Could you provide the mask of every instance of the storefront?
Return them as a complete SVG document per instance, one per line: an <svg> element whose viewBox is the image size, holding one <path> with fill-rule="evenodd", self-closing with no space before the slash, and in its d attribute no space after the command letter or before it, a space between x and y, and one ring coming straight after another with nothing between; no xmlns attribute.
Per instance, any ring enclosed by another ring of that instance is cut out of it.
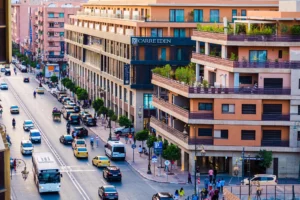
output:
<svg viewBox="0 0 300 200"><path fill-rule="evenodd" d="M207 174L209 169L217 169L217 173L229 173L230 169L229 168L231 161L232 163L232 158L230 157L219 157L205 156L203 157L197 156L197 161L196 166L199 167L201 173Z"/></svg>

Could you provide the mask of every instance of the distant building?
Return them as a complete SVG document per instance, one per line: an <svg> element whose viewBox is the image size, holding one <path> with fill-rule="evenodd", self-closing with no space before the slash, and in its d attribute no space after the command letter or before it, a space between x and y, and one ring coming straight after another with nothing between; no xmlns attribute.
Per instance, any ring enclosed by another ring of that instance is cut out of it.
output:
<svg viewBox="0 0 300 200"><path fill-rule="evenodd" d="M0 0L0 47L1 45L0 52L0 63L7 63L11 62L11 51L12 53L11 46L12 48L11 41L11 17L10 12L11 14L10 5L10 1L6 0Z"/></svg>

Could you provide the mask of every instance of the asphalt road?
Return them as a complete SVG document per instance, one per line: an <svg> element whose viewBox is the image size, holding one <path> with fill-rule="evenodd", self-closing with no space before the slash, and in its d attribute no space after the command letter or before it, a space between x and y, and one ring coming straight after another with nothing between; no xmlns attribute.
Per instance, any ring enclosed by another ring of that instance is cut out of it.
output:
<svg viewBox="0 0 300 200"><path fill-rule="evenodd" d="M33 76L26 73L22 74L19 71L16 77L13 73L10 77L1 76L0 81L9 83L9 91L0 91L0 95L1 103L4 109L2 122L6 125L8 134L11 136L12 143L11 150L11 157L24 159L30 172L27 181L23 180L20 172L24 167L21 163L16 172L12 172L12 199L24 200L49 199L53 200L60 199L70 199L74 200L93 199L99 199L97 192L99 186L108 184L112 184L116 186L119 193L120 200L143 200L150 199L155 192L166 191L172 193L182 185L157 183L151 181L145 180L138 174L124 161L112 162L112 165L116 165L120 167L122 174L122 182L113 182L109 183L104 180L102 176L102 170L92 166L91 162L92 158L98 155L104 155L104 145L100 140L100 148L91 149L89 145L89 138L86 138L89 152L89 159L85 160L78 159L73 156L72 147L63 145L59 141L59 137L66 133L66 122L63 118L60 123L53 122L51 113L54 106L60 108L63 106L48 92L43 95L37 95L36 99L33 98L33 91L38 85ZM20 143L22 139L28 139L29 133L22 130L22 122L27 119L34 120L36 128L39 128L43 135L41 144L34 144L34 152L44 152L53 151L57 154L61 161L63 174L61 191L59 193L39 194L33 180L31 156L23 156L20 152ZM8 108L12 105L16 105L20 106L20 114L16 115L11 115ZM192 194L193 186L183 185L187 194ZM23 76L31 77L30 83L23 83ZM16 129L12 129L12 120L13 116L16 120ZM89 133L94 134L90 131Z"/></svg>

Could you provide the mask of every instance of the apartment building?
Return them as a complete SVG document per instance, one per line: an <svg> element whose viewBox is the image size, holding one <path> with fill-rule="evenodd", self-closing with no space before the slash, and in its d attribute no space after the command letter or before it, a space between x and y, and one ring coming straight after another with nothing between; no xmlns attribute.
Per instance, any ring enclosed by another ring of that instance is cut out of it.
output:
<svg viewBox="0 0 300 200"><path fill-rule="evenodd" d="M11 195L10 180L11 180L10 173L10 153L7 141L6 140L6 133L3 127L0 127L0 199L3 200L10 200Z"/></svg>
<svg viewBox="0 0 300 200"><path fill-rule="evenodd" d="M299 177L300 128L299 126L300 114L300 34L296 30L300 28L299 15L299 1L280 1L279 11L248 11L246 17L238 16L231 27L225 26L223 33L217 33L203 27L193 31L192 40L196 41L196 52L193 53L191 61L196 63L195 77L196 83L188 85L158 74L153 74L152 83L155 87L154 91L153 104L158 109L156 117L151 118L151 126L156 130L156 134L172 143L179 145L182 151L181 160L177 163L182 169L191 171L195 170L194 155L196 159L196 165L200 167L201 173L207 173L208 169L216 167L219 173L226 173L233 174L233 167L237 164L240 168L240 176L242 163L241 159L243 148L245 148L245 161L250 157L251 163L251 174L260 173L271 173L281 177ZM259 161L255 159L259 151L265 149L273 152L273 161L271 167L265 170L258 166ZM207 155L202 157L198 148L203 144ZM199 85L207 81L208 84ZM245 164L245 173L248 169Z"/></svg>
<svg viewBox="0 0 300 200"><path fill-rule="evenodd" d="M11 60L11 27L10 22L11 18L10 13L11 13L10 6L10 1L4 0L0 0L0 35L1 41L0 39L0 44L2 48L0 48L0 63L9 63Z"/></svg>
<svg viewBox="0 0 300 200"><path fill-rule="evenodd" d="M230 18L237 15L245 15L250 10L278 10L278 1L259 2L249 5L248 1L239 1L238 3L231 1L214 2L189 0L184 2L170 1L124 1L95 1L91 0L83 5L83 9L75 16L71 16L70 24L65 26L66 32L67 53L69 60L69 75L79 85L87 89L91 99L101 96L105 101L105 105L111 108L119 115L125 115L133 121L135 128L139 130L148 125L150 116L154 115L156 111L152 104L152 96L153 86L151 82L151 71L154 67L169 64L173 67L183 66L189 64L196 42L191 40L192 33L197 24L203 22L215 24L223 23L223 16Z"/></svg>

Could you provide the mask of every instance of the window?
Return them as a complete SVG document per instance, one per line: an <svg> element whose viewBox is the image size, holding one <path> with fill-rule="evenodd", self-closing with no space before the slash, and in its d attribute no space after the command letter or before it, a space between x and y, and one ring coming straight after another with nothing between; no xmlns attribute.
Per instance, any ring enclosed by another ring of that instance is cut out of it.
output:
<svg viewBox="0 0 300 200"><path fill-rule="evenodd" d="M300 105L298 105L298 115L300 115Z"/></svg>
<svg viewBox="0 0 300 200"><path fill-rule="evenodd" d="M59 25L62 29L64 26L64 22L59 22Z"/></svg>
<svg viewBox="0 0 300 200"><path fill-rule="evenodd" d="M282 50L279 50L278 53L278 58L282 58Z"/></svg>
<svg viewBox="0 0 300 200"><path fill-rule="evenodd" d="M255 140L255 130L242 130L241 135L241 139L244 140Z"/></svg>
<svg viewBox="0 0 300 200"><path fill-rule="evenodd" d="M235 105L233 104L222 104L222 113L235 113Z"/></svg>
<svg viewBox="0 0 300 200"><path fill-rule="evenodd" d="M212 103L199 103L198 106L198 110L203 110L212 111Z"/></svg>
<svg viewBox="0 0 300 200"><path fill-rule="evenodd" d="M122 88L123 87L119 86L119 98L122 99Z"/></svg>
<svg viewBox="0 0 300 200"><path fill-rule="evenodd" d="M169 18L170 22L184 22L184 10L182 9L170 9Z"/></svg>
<svg viewBox="0 0 300 200"><path fill-rule="evenodd" d="M263 130L262 133L262 140L275 141L280 141L281 139L281 130Z"/></svg>
<svg viewBox="0 0 300 200"><path fill-rule="evenodd" d="M64 32L61 32L59 33L60 37L64 37Z"/></svg>
<svg viewBox="0 0 300 200"><path fill-rule="evenodd" d="M282 104L263 104L263 114L282 114Z"/></svg>
<svg viewBox="0 0 300 200"><path fill-rule="evenodd" d="M283 79L281 78L264 78L264 88L283 88Z"/></svg>
<svg viewBox="0 0 300 200"><path fill-rule="evenodd" d="M224 139L228 139L228 130L221 130L221 134L220 137Z"/></svg>
<svg viewBox="0 0 300 200"><path fill-rule="evenodd" d="M49 51L49 55L54 55L54 51Z"/></svg>
<svg viewBox="0 0 300 200"><path fill-rule="evenodd" d="M49 42L49 46L55 46L55 43L53 42Z"/></svg>
<svg viewBox="0 0 300 200"><path fill-rule="evenodd" d="M211 11L210 9L210 22L214 23L218 23L219 21L219 11L217 8L216 10L212 9Z"/></svg>
<svg viewBox="0 0 300 200"><path fill-rule="evenodd" d="M118 86L119 85L115 84L115 97L117 97L117 90Z"/></svg>
<svg viewBox="0 0 300 200"><path fill-rule="evenodd" d="M237 16L237 11L238 10L234 9L232 11L232 22L233 22L237 19L233 17Z"/></svg>
<svg viewBox="0 0 300 200"><path fill-rule="evenodd" d="M125 102L129 101L127 99L127 90L128 89L124 88L124 102Z"/></svg>
<svg viewBox="0 0 300 200"><path fill-rule="evenodd" d="M154 106L152 104L152 94L146 94L146 92L143 96L143 105L144 109L149 109L147 108L151 109L154 109Z"/></svg>
<svg viewBox="0 0 300 200"><path fill-rule="evenodd" d="M172 29L174 30L174 37L185 37L185 29L183 28L176 28Z"/></svg>
<svg viewBox="0 0 300 200"><path fill-rule="evenodd" d="M240 84L252 84L252 76L240 76L239 78Z"/></svg>
<svg viewBox="0 0 300 200"><path fill-rule="evenodd" d="M53 37L54 36L54 32L48 32L48 36L51 37Z"/></svg>
<svg viewBox="0 0 300 200"><path fill-rule="evenodd" d="M54 27L54 23L49 23L49 27L52 28Z"/></svg>
<svg viewBox="0 0 300 200"><path fill-rule="evenodd" d="M241 10L241 16L245 17L247 14L246 15L246 10ZM241 19L244 20L246 19Z"/></svg>
<svg viewBox="0 0 300 200"><path fill-rule="evenodd" d="M256 104L242 104L242 114L256 114Z"/></svg>
<svg viewBox="0 0 300 200"><path fill-rule="evenodd" d="M176 51L176 59L179 61L183 60L182 59L182 49L180 48L179 47Z"/></svg>
<svg viewBox="0 0 300 200"><path fill-rule="evenodd" d="M298 89L300 89L300 80L299 78Z"/></svg>
<svg viewBox="0 0 300 200"><path fill-rule="evenodd" d="M151 37L163 37L163 29L161 28L151 28Z"/></svg>
<svg viewBox="0 0 300 200"><path fill-rule="evenodd" d="M265 50L250 50L249 53L249 58L250 62L266 62L267 60L267 51Z"/></svg>
<svg viewBox="0 0 300 200"><path fill-rule="evenodd" d="M212 137L212 129L208 128L199 128L198 131L198 136L207 136Z"/></svg>
<svg viewBox="0 0 300 200"><path fill-rule="evenodd" d="M130 99L129 99L131 107L133 104L133 93L134 92L130 91Z"/></svg>
<svg viewBox="0 0 300 200"><path fill-rule="evenodd" d="M165 61L166 61L166 48L161 48L161 51L160 60Z"/></svg>
<svg viewBox="0 0 300 200"><path fill-rule="evenodd" d="M300 131L298 131L297 134L297 140L300 141Z"/></svg>
<svg viewBox="0 0 300 200"><path fill-rule="evenodd" d="M203 22L203 10L201 9L195 9L194 12L194 22Z"/></svg>
<svg viewBox="0 0 300 200"><path fill-rule="evenodd" d="M59 18L64 18L64 13L59 13Z"/></svg>
<svg viewBox="0 0 300 200"><path fill-rule="evenodd" d="M54 18L54 13L48 13L48 18Z"/></svg>

